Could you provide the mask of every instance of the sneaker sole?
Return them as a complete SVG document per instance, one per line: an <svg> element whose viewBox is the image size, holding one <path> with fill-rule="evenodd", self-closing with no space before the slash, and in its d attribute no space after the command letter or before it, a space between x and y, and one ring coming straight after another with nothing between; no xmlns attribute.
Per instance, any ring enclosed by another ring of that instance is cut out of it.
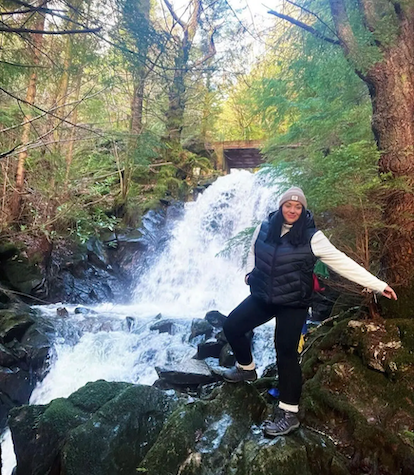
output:
<svg viewBox="0 0 414 475"><path fill-rule="evenodd" d="M292 432L300 427L300 423L296 424L298 425L292 426L288 429L284 431L276 432L270 431L265 428L264 431L264 435L270 436L271 437L275 437L283 435L286 435Z"/></svg>

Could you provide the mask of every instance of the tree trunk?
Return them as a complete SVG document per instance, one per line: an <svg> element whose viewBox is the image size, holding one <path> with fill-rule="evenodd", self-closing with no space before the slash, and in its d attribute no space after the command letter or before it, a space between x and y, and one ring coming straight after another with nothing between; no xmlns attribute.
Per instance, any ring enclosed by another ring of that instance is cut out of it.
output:
<svg viewBox="0 0 414 475"><path fill-rule="evenodd" d="M73 156L74 142L76 134L76 126L78 118L78 108L76 107L72 114L70 118L73 125L70 134L70 139L66 155L66 166L65 181L64 188L66 194L68 190L68 188L71 168L73 160ZM76 79L75 94L74 98L75 102L79 100L81 84L82 74L83 70L80 70Z"/></svg>
<svg viewBox="0 0 414 475"><path fill-rule="evenodd" d="M390 174L395 178L403 179L406 186L401 187L397 182L398 189L390 191L385 210L385 223L387 227L386 239L384 243L384 269L391 285L407 287L414 279L414 196L413 192L414 182L414 24L414 16L402 22L398 43L387 51L382 61L369 70L366 79L371 95L373 108L372 127L382 156L379 162L379 171L383 174Z"/></svg>
<svg viewBox="0 0 414 475"><path fill-rule="evenodd" d="M169 107L166 116L166 130L167 128L166 140L169 144L169 148L173 150L179 148L180 144L184 121L184 116L186 101L186 93L185 78L188 71L188 64L191 50L195 35L197 31L201 12L201 0L192 0L191 2L193 9L191 16L188 23L184 23L175 13L167 0L164 0L172 15L175 20L181 27L183 31L183 37L179 41L177 38L177 53L174 60L174 77L169 89Z"/></svg>
<svg viewBox="0 0 414 475"><path fill-rule="evenodd" d="M12 221L18 219L20 214L21 196L24 188L25 170L25 164L28 154L27 149L23 149L23 151L19 153L15 182L15 188L11 200L11 204L10 208ZM43 40L43 34L33 34L32 37L32 62L36 67L40 62L41 51ZM35 68L30 76L26 97L26 101L33 105L36 97L37 77L37 71ZM23 127L21 141L23 145L28 144L30 137L31 123L27 123L31 120L31 114L29 111L24 117L26 124ZM37 30L44 30L45 22L45 15L37 13L34 13L37 17L33 28ZM48 6L45 2L40 2L41 6L46 7Z"/></svg>
<svg viewBox="0 0 414 475"><path fill-rule="evenodd" d="M174 64L176 69L175 69L173 81L169 89L169 105L166 117L167 140L173 148L178 147L180 144L184 120L185 104L186 102L185 97L186 91L185 80L186 68L188 60L188 54L182 47L176 56Z"/></svg>
<svg viewBox="0 0 414 475"><path fill-rule="evenodd" d="M141 134L143 125L143 109L144 99L145 77L145 73L142 69L136 81L134 81L133 94L131 105L131 125L130 129L132 134L137 136Z"/></svg>

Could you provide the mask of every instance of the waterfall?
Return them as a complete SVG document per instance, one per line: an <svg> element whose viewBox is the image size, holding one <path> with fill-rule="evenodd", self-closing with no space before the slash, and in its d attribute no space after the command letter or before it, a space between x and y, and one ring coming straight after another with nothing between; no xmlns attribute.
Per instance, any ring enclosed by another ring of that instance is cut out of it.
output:
<svg viewBox="0 0 414 475"><path fill-rule="evenodd" d="M202 194L196 202L188 203L183 218L174 228L168 245L154 266L146 274L139 276L135 293L135 300L140 307L149 313L159 312L168 316L192 316L203 317L207 310L216 309L226 314L248 295L248 290L244 282L245 269L243 269L241 252L233 253L231 257L218 255L225 247L228 240L243 230L260 222L275 204L275 188L267 186L265 176L261 174L253 175L246 171L240 171L220 178Z"/></svg>
<svg viewBox="0 0 414 475"><path fill-rule="evenodd" d="M101 379L147 384L151 384L158 378L154 367L179 362L194 355L197 347L188 340L192 318L203 318L207 311L214 310L227 314L248 295L248 288L244 282L245 269L243 245L236 247L227 253L223 253L229 240L247 228L257 225L268 213L276 208L277 187L271 185L265 174L240 171L217 179L195 202L187 203L181 217L173 224L160 252L149 259L150 265L136 276L136 286L133 304L122 306L108 303L92 307L95 313L88 315L74 314L74 306L66 306L70 317L56 317L56 305L38 308L54 323L56 338L48 374L32 393L30 404L45 404L58 397L66 397L90 381ZM254 355L260 371L274 359L273 348L272 323L258 329L254 341ZM14 464L10 435L5 435L3 445L3 474L10 475ZM174 331L172 335L151 330L151 326L160 315L164 318L174 318Z"/></svg>

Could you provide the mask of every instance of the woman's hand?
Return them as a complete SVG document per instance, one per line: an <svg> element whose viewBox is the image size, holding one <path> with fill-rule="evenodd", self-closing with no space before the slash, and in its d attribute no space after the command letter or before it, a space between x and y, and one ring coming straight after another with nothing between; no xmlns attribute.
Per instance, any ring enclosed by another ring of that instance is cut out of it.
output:
<svg viewBox="0 0 414 475"><path fill-rule="evenodd" d="M387 285L387 286L384 290L382 294L383 295L389 299L396 300L397 300L397 296L395 292L391 287Z"/></svg>

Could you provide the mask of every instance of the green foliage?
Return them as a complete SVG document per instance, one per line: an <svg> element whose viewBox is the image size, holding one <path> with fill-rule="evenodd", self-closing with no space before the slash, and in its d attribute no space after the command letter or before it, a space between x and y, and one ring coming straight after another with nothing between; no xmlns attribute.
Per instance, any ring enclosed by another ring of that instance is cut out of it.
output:
<svg viewBox="0 0 414 475"><path fill-rule="evenodd" d="M237 254L242 256L242 267L245 267L250 249L253 234L257 226L253 226L245 229L236 234L236 235L227 241L224 249L219 252L217 256L229 257L237 253Z"/></svg>

